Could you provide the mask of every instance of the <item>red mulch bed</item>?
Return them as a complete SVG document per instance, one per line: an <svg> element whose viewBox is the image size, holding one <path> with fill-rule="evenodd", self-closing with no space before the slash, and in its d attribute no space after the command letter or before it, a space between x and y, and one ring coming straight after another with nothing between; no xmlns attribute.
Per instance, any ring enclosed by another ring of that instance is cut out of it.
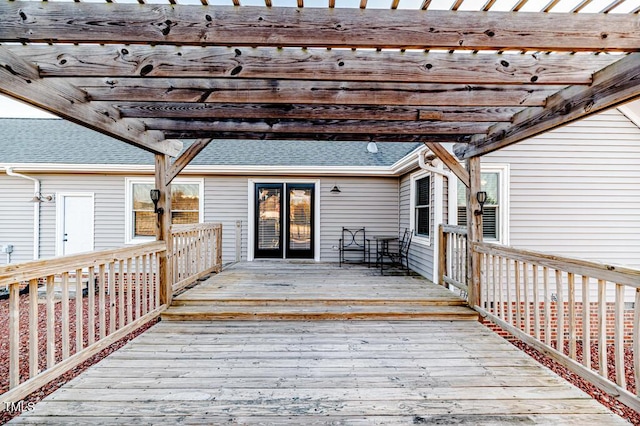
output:
<svg viewBox="0 0 640 426"><path fill-rule="evenodd" d="M104 349L84 362L31 394L23 400L25 407L32 403L36 403L59 388L67 382L77 376L89 367L123 346L128 342L158 322L153 320ZM0 393L7 392L9 383L9 334L8 330L9 318L9 307L8 300L1 300L0 305ZM21 355L20 370L21 382L29 378L28 353L28 295L21 295L20 300L20 325ZM39 367L42 371L46 366L46 311L45 304L40 304L38 313L39 335ZM58 301L55 305L56 361L60 361L62 357L61 349L62 345L61 328L62 304ZM70 354L75 353L75 300L71 299L69 305L70 339ZM83 331L84 346L88 345L88 332L86 328L88 311L88 298L85 296L83 310L85 327ZM8 412L0 405L0 424L4 424L21 413ZM96 294L96 330L95 334L97 340L99 335L98 302ZM109 309L106 309L106 326L109 327ZM107 295L105 305L109 307L109 299Z"/></svg>
<svg viewBox="0 0 640 426"><path fill-rule="evenodd" d="M640 413L628 407L571 371L544 354L511 335L487 320L483 320L483 324L495 331L511 343L522 350L534 359L589 395L614 413L635 425L640 425ZM625 373L627 388L631 393L635 392L635 382L633 364L633 353L631 348L625 348ZM614 346L607 347L609 380L615 381ZM597 371L598 349L596 344L591 344L591 352L592 368ZM577 341L577 361L581 362L583 349L581 343ZM568 345L564 351L568 354Z"/></svg>

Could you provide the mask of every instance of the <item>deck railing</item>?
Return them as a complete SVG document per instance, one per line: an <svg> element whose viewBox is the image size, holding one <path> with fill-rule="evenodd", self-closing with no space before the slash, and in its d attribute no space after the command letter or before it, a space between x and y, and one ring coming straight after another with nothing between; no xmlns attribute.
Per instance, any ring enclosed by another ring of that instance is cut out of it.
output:
<svg viewBox="0 0 640 426"><path fill-rule="evenodd" d="M166 305L161 305L161 285L165 284L162 279L161 259L166 256L174 293L185 286L206 275L221 270L221 242L222 228L220 224L174 225L167 254L166 243L162 241L122 248L9 265L0 268L0 287L9 287L9 336L0 336L0 344L9 347L9 362L0 366L0 402L15 402L74 367L159 315Z"/></svg>
<svg viewBox="0 0 640 426"><path fill-rule="evenodd" d="M439 284L445 286L452 286L458 288L465 296L468 292L467 281L467 227L444 224L439 226L440 239L439 260Z"/></svg>
<svg viewBox="0 0 640 426"><path fill-rule="evenodd" d="M191 284L197 280L213 272L219 272L222 267L222 224L203 223L201 224L177 225L171 225L171 235L169 260L171 267L173 291L176 292Z"/></svg>
<svg viewBox="0 0 640 426"><path fill-rule="evenodd" d="M482 264L480 304L476 309L497 325L544 353L612 396L636 410L640 410L640 370L640 271L621 267L528 251L487 243L472 243L472 249L480 255ZM625 367L625 357L634 359L632 368Z"/></svg>
<svg viewBox="0 0 640 426"><path fill-rule="evenodd" d="M159 261L166 251L165 243L161 241L119 249L87 253L0 267L0 286L9 286L9 363L0 367L4 369L2 391L7 391L0 398L5 402L17 401L90 357L158 315L161 310L160 299Z"/></svg>

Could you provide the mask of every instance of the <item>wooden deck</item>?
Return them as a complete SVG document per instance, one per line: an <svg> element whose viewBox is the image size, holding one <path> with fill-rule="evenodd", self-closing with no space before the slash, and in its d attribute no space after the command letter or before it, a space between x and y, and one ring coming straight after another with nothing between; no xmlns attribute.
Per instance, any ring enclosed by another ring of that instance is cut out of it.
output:
<svg viewBox="0 0 640 426"><path fill-rule="evenodd" d="M474 320L377 320L370 316L367 321L332 320L325 316L323 321L253 320L163 321L46 398L32 410L15 419L13 423L80 424L353 424L357 425L436 424L573 424L578 425L627 424L595 401L548 370ZM450 296L424 279L400 294L399 290L414 278L369 276L370 270L352 267L339 270L328 265L304 265L280 264L276 273L267 262L236 266L177 298L178 308L203 306L195 299L210 300L208 294L218 286L218 300L236 305L238 296L244 295L247 307L281 305L284 295L293 300L292 311L327 298L348 308L358 299L363 307L376 306L363 301L369 299L381 305L384 297L393 302L390 306L445 300ZM350 292L346 289L356 276L369 277L368 291L364 281ZM331 291L331 280L341 283ZM306 288L305 295L295 292Z"/></svg>

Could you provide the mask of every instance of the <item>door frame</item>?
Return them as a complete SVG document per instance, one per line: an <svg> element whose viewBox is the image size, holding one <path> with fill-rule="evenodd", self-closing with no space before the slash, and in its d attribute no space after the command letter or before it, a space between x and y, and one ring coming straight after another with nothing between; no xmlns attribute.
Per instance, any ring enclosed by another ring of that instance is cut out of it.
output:
<svg viewBox="0 0 640 426"><path fill-rule="evenodd" d="M63 247L64 219L65 211L64 209L66 197L87 197L91 198L90 209L92 231L90 235L91 246L91 250L95 250L95 193L89 192L56 192L56 231L55 236L56 245L55 250L56 256L63 256Z"/></svg>
<svg viewBox="0 0 640 426"><path fill-rule="evenodd" d="M288 184L292 183L311 184L315 185L315 191L313 214L314 219L313 230L314 234L313 251L314 255L313 260L319 263L320 259L320 227L321 219L320 214L321 194L320 187L321 181L318 179L289 179L276 176L275 177L255 178L248 179L247 183L248 187L248 195L247 199L248 211L247 221L248 225L247 246L247 261L255 261L255 246L254 244L256 232L255 227L255 183L275 183ZM283 258L286 258L286 250L283 250Z"/></svg>

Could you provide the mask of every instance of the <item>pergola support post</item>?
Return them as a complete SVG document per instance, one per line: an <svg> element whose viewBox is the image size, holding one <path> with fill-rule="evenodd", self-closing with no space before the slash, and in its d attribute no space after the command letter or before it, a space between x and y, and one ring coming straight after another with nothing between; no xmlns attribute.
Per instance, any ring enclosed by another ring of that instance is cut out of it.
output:
<svg viewBox="0 0 640 426"><path fill-rule="evenodd" d="M480 210L480 205L477 199L477 194L481 189L481 158L478 156L467 159L466 164L466 168L469 173L469 189L467 192L467 234L468 238L467 251L467 270L468 302L472 307L480 304L481 266L481 262L480 255L473 250L472 246L474 242L482 242L483 234L483 230L482 215L475 213Z"/></svg>
<svg viewBox="0 0 640 426"><path fill-rule="evenodd" d="M159 260L159 268L160 300L161 305L166 304L170 304L172 300L172 279L171 262L169 262L169 256L172 250L172 241L170 233L171 219L171 186L167 179L167 172L170 166L170 156L162 154L155 154L155 188L160 190L160 195L158 207L163 209L163 212L156 215L156 239L159 241L165 241L167 248L165 255L161 256Z"/></svg>

